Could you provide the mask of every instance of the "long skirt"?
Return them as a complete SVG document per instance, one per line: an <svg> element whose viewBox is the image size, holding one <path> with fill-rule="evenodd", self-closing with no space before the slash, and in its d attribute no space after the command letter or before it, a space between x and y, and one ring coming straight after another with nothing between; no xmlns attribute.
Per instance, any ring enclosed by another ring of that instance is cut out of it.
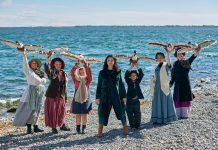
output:
<svg viewBox="0 0 218 150"><path fill-rule="evenodd" d="M65 105L66 103L64 99L63 99L59 96L55 98L47 97L46 97L44 109L45 117L45 125L50 127L53 128L61 127L63 124L65 120L66 111L66 107Z"/></svg>
<svg viewBox="0 0 218 150"><path fill-rule="evenodd" d="M13 123L16 126L24 126L27 124L31 124L36 125L40 112L42 103L42 99L44 94L44 86L37 86L29 85L26 91L27 92L23 94L26 95L25 99L22 101L20 101L19 105L16 111L15 117Z"/></svg>
<svg viewBox="0 0 218 150"><path fill-rule="evenodd" d="M31 124L35 125L36 124L40 113L40 108L38 111L32 110L28 107L28 102L20 102L18 107L16 111L15 117L13 123L16 126L25 126L27 124Z"/></svg>
<svg viewBox="0 0 218 150"><path fill-rule="evenodd" d="M177 117L175 108L174 103L172 97L170 92L170 94L166 96L161 89L159 82L156 82L154 93L153 101L152 102L152 109L151 122L156 123L163 124L175 121L177 120Z"/></svg>
<svg viewBox="0 0 218 150"><path fill-rule="evenodd" d="M181 101L180 98L179 91L178 89L178 94L176 95L176 99L175 103L176 111L178 118L188 118L191 112L191 102L189 101Z"/></svg>

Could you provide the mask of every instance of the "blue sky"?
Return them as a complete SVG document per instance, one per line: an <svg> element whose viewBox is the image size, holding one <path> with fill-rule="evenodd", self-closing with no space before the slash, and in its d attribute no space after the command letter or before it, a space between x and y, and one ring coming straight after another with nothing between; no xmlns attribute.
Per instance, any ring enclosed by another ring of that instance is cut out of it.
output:
<svg viewBox="0 0 218 150"><path fill-rule="evenodd" d="M155 0L151 1L145 0L0 0L0 26L64 26L87 25L218 25L218 0Z"/></svg>

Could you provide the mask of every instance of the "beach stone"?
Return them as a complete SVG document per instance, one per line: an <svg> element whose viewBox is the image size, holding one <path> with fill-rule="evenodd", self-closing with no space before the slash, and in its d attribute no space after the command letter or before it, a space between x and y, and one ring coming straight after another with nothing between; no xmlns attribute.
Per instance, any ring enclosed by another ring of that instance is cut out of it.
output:
<svg viewBox="0 0 218 150"><path fill-rule="evenodd" d="M8 108L7 113L15 113L17 108L15 107L13 107L9 109Z"/></svg>

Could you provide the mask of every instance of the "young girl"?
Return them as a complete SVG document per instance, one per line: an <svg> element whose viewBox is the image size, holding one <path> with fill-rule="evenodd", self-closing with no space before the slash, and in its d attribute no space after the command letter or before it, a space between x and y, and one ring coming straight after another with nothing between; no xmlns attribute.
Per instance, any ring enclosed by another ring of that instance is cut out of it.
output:
<svg viewBox="0 0 218 150"><path fill-rule="evenodd" d="M122 80L121 71L118 67L116 60L112 55L108 55L105 60L103 70L101 70L98 77L98 81L96 95L96 103L98 106L99 125L98 130L98 136L100 137L102 136L103 126L107 126L110 113L112 106L114 110L116 115L116 116L118 120L121 120L123 126L124 132L126 136L128 133L128 128L126 120L125 110L126 98L126 92L125 87Z"/></svg>
<svg viewBox="0 0 218 150"><path fill-rule="evenodd" d="M158 63L159 63L155 70L155 78L154 82L155 82L153 99L152 104L152 109L151 122L160 124L164 124L169 122L176 121L177 119L175 108L172 97L170 91L168 76L168 71L170 70L171 66L170 53L167 53L168 57L168 63L165 62L165 55L162 53L160 52L156 54L155 58L156 58Z"/></svg>
<svg viewBox="0 0 218 150"><path fill-rule="evenodd" d="M170 84L172 86L175 82L173 97L175 104L177 115L179 119L184 119L188 118L191 111L191 102L194 96L192 93L191 88L189 77L189 72L191 68L191 65L194 60L197 56L200 50L200 46L196 49L196 53L192 55L189 59L185 60L185 53L177 53L179 49L177 49L174 56L178 59L177 60L174 64L173 66Z"/></svg>
<svg viewBox="0 0 218 150"><path fill-rule="evenodd" d="M71 76L73 80L75 88L74 99L73 97L72 106L72 113L75 114L76 114L76 129L77 133L81 134L81 127L80 129L81 123L81 118L82 120L82 134L84 134L88 118L88 114L92 109L92 103L89 96L89 89L92 79L92 74L91 69L89 64L83 63L85 64L84 67L79 67L79 63L76 63L74 67L72 68L71 72Z"/></svg>
<svg viewBox="0 0 218 150"><path fill-rule="evenodd" d="M27 134L33 133L32 132L31 126L33 125L34 129L34 132L43 132L43 130L39 129L37 125L37 122L41 108L42 104L42 100L44 93L46 80L45 77L44 72L41 71L41 64L40 60L36 59L32 59L28 64L26 53L24 50L23 57L23 71L25 75L27 80L28 86L21 98L20 101L19 105L16 111L15 117L13 123L16 126L27 126Z"/></svg>
<svg viewBox="0 0 218 150"><path fill-rule="evenodd" d="M139 129L141 121L140 100L139 102L139 99L144 99L144 97L141 90L140 85L139 85L144 75L141 68L140 69L137 62L132 62L130 68L126 71L125 76L125 80L128 86L127 95L127 102L126 109L129 122L131 128L134 129ZM136 70L132 70L132 68L135 66L137 68L138 72Z"/></svg>
<svg viewBox="0 0 218 150"><path fill-rule="evenodd" d="M67 79L68 81L67 75L64 70L63 70L65 66L64 61L60 58L55 58L51 61L50 65L50 69L48 61L49 57L47 56L46 55L45 71L50 81L50 83L46 92L45 109L44 114L45 112L45 125L51 127L54 134L58 133L57 127L61 127L59 128L64 131L69 131L70 129L66 127L65 123L66 105L65 107L67 100L67 88L66 90L67 84Z"/></svg>

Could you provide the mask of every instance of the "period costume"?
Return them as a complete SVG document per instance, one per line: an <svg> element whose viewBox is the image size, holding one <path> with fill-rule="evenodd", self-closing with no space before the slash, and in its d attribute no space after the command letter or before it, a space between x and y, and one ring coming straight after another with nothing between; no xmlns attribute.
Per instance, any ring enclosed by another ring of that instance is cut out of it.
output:
<svg viewBox="0 0 218 150"><path fill-rule="evenodd" d="M96 99L100 99L100 103L98 107L99 124L102 125L107 126L109 117L111 110L112 106L114 110L117 118L118 120L122 120L121 121L124 126L126 124L125 105L122 101L123 98L126 98L126 92L125 87L122 80L121 71L111 70L101 70L98 77L98 81L96 95Z"/></svg>
<svg viewBox="0 0 218 150"><path fill-rule="evenodd" d="M88 114L92 109L92 102L90 98L90 94L89 89L92 79L92 75L90 66L88 64L88 66L84 68L86 73L86 76L83 78L81 78L78 74L80 68L76 68L78 67L74 66L71 71L71 76L73 80L75 89L74 95L72 103L72 113L75 114Z"/></svg>
<svg viewBox="0 0 218 150"><path fill-rule="evenodd" d="M71 76L73 80L75 89L73 100L71 106L72 109L71 110L73 114L77 114L79 115L84 114L88 114L92 109L92 102L90 98L90 94L89 90L92 79L92 74L91 69L89 64L84 67L78 67L74 66L71 71ZM80 76L79 73L80 68L85 70L85 74L84 76ZM76 127L77 133L81 133L80 124L77 124ZM86 124L82 124L82 133L85 133Z"/></svg>
<svg viewBox="0 0 218 150"><path fill-rule="evenodd" d="M171 94L169 85L168 74L169 71L171 66L170 66L165 62L161 63L159 63L155 70L155 76L154 83L155 81L154 89L154 93L152 101L152 109L151 122L161 124L163 124L175 121L177 120L176 112L173 100Z"/></svg>
<svg viewBox="0 0 218 150"><path fill-rule="evenodd" d="M142 69L138 69L138 73L136 70L132 71L128 71L128 69L125 74L125 80L128 86L127 95L127 102L126 109L129 122L131 128L135 128L138 129L140 127L141 119L140 103L139 99L144 99L144 97L141 90L140 85L140 83L144 75L142 71ZM137 75L137 79L134 81L131 80L130 77L132 73L138 74Z"/></svg>
<svg viewBox="0 0 218 150"><path fill-rule="evenodd" d="M61 126L61 130L66 130L66 131L70 130L66 128L65 123L66 108L67 94L67 85L68 79L67 75L64 70L63 70L65 66L64 61L60 58L54 58L51 62L49 68L49 65L45 63L45 71L50 81L50 83L46 92L45 97L46 95L44 114L45 112L45 125L50 127L54 130L51 130L55 133L57 132L56 128ZM56 61L60 61L62 63L61 70L62 71L57 71L54 66L54 64ZM60 75L60 78L57 76Z"/></svg>
<svg viewBox="0 0 218 150"><path fill-rule="evenodd" d="M191 69L191 65L194 60L197 56L196 56L193 54L189 59L185 60L178 60L174 63L172 71L171 79L170 83L171 87L174 83L174 90L173 97L175 104L177 115L180 118L188 118L189 115L191 110L191 101L193 100L194 96L192 92L189 77L189 72Z"/></svg>
<svg viewBox="0 0 218 150"><path fill-rule="evenodd" d="M27 124L28 129L27 133L31 133L31 125L34 125L34 132L37 132L38 126L36 125L40 112L42 104L42 99L44 94L45 88L46 78L45 80L44 74L45 73L40 70L41 65L39 60L31 60L29 64L28 63L27 58L25 55L23 58L23 71L26 77L26 78L28 85L20 100L19 106L18 107L16 111L15 117L13 123L16 126L26 126ZM32 61L35 61L37 64L38 69L34 70L30 68L30 65ZM39 132L41 131L39 130L38 130Z"/></svg>

